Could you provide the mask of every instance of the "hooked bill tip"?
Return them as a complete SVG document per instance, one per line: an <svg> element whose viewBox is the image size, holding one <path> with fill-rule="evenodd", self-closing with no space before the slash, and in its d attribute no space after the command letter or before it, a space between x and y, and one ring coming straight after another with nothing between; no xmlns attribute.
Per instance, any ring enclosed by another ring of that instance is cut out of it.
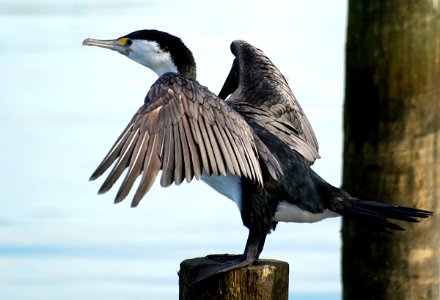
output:
<svg viewBox="0 0 440 300"><path fill-rule="evenodd" d="M91 45L90 44L91 39L89 38L87 38L83 40L82 45L83 46Z"/></svg>

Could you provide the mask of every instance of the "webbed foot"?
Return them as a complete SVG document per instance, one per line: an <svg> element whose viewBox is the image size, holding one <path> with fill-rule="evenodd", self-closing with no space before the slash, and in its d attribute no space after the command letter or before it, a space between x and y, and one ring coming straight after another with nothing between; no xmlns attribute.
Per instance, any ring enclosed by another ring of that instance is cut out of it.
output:
<svg viewBox="0 0 440 300"><path fill-rule="evenodd" d="M212 277L218 274L241 268L246 267L250 265L255 261L255 257L246 257L243 255L226 255L209 255L206 257L207 261L206 264L201 265L196 276L192 278L191 285L196 284L199 282Z"/></svg>

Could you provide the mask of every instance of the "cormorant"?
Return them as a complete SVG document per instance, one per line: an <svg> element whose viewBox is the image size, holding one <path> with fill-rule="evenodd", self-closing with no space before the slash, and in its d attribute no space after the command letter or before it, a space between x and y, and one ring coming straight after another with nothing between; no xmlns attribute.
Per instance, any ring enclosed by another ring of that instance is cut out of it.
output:
<svg viewBox="0 0 440 300"><path fill-rule="evenodd" d="M329 184L317 174L310 167L318 157L318 144L313 130L284 77L265 54L259 49L242 40L232 41L231 50L235 57L231 70L218 97L196 81L196 65L191 52L180 39L167 33L155 30L139 30L113 40L85 39L83 45L102 47L116 51L156 72L159 78L151 87L144 102L93 174L90 179L94 180L103 174L110 166L114 165L98 193L107 192L127 168L128 170L114 201L119 203L127 196L137 177L142 176L131 205L135 207L151 187L161 170L160 184L165 187L173 183L179 185L185 178L188 183L194 178L202 180L220 193L236 202L240 211L243 223L250 231L243 254L239 259L225 262L200 271L197 281L209 277L214 274L250 265L258 258L263 248L267 234L275 229L277 222L315 222L328 217L341 216L363 221L370 225L387 230L404 230L386 219L393 219L413 222L431 215L429 211L364 200L351 196L345 191Z"/></svg>

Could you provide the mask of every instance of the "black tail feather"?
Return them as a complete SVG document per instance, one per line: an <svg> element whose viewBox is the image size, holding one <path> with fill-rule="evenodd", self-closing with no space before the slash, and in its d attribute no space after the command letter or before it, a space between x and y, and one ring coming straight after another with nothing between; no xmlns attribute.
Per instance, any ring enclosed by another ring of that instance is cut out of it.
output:
<svg viewBox="0 0 440 300"><path fill-rule="evenodd" d="M393 205L375 201L359 200L361 199L353 198L348 201L349 205L342 208L337 211L341 215L348 218L363 221L375 226L380 227L388 231L387 229L403 231L405 229L385 219L389 219L398 220L408 222L419 222L418 218L426 218L432 215L432 212L419 209Z"/></svg>

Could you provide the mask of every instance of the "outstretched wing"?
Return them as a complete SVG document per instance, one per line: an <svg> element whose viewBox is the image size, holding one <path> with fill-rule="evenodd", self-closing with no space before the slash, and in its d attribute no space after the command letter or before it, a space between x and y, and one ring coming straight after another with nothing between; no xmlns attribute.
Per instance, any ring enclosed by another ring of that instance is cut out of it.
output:
<svg viewBox="0 0 440 300"><path fill-rule="evenodd" d="M247 177L262 184L262 175L259 158L263 160L273 177L278 177L279 167L278 163L242 117L222 100L195 81L174 73L166 73L154 83L146 97L145 103L137 112L104 159L89 179L94 180L105 172L111 165L115 164L98 193L103 193L109 190L126 169L128 170L116 196L115 202L120 202L127 196L137 177L141 175L141 179L133 199L132 206L136 206L151 187L161 169L162 171L160 183L165 187L173 183L179 185L185 178L188 183L194 177L199 180L202 173L220 175L230 174Z"/></svg>
<svg viewBox="0 0 440 300"><path fill-rule="evenodd" d="M283 75L263 52L259 49L243 41L234 41L231 45L231 51L236 57L229 75L219 95L224 100L228 94L234 93L228 100L232 107L246 118L251 119L256 123L269 131L302 155L310 165L319 157L317 139L309 122Z"/></svg>

